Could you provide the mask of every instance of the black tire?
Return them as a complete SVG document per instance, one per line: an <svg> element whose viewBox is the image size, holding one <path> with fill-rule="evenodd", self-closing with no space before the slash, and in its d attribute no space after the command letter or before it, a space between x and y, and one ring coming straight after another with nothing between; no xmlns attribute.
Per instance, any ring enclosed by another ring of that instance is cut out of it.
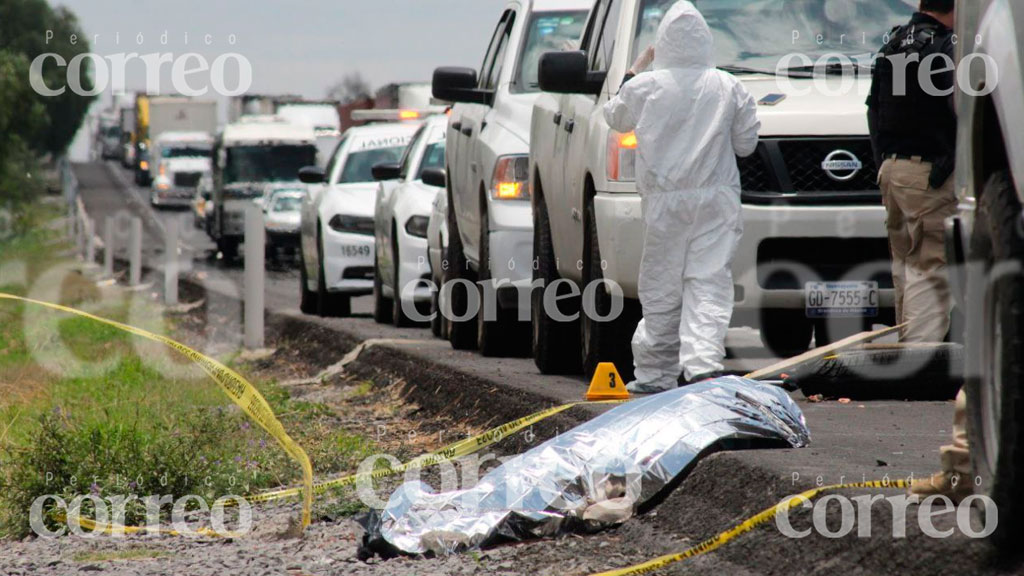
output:
<svg viewBox="0 0 1024 576"><path fill-rule="evenodd" d="M634 369L631 341L641 316L639 301L624 299L622 311L615 319L603 322L591 318L587 311L588 306L584 303L580 321L581 329L580 333L583 371L586 380L590 380L600 362L613 362L625 382L632 380ZM595 284L593 309L597 316L604 317L610 314L613 302L611 294L601 286L595 286L604 279L593 201L587 204L584 225L584 256L583 283L585 288Z"/></svg>
<svg viewBox="0 0 1024 576"><path fill-rule="evenodd" d="M388 324L392 323L393 317L392 299L387 298L383 294L379 262L375 251L374 266L373 293L374 307L373 317L376 323L381 324Z"/></svg>
<svg viewBox="0 0 1024 576"><path fill-rule="evenodd" d="M233 261L238 259L239 255L239 241L234 238L223 238L217 241L219 251L222 255L224 261Z"/></svg>
<svg viewBox="0 0 1024 576"><path fill-rule="evenodd" d="M804 310L800 309L763 309L761 318L760 337L765 347L780 357L791 357L806 352L809 348L814 327L814 322L806 317Z"/></svg>
<svg viewBox="0 0 1024 576"><path fill-rule="evenodd" d="M1024 402L1021 391L1024 380L1024 280L1020 268L1024 258L1024 239L1021 228L1022 211L1009 171L995 173L988 181L979 199L970 249L967 295L968 306L972 308L967 315L967 376L965 380L968 405L968 437L972 462L976 476L976 492L990 497L998 508L998 526L991 539L998 554L1020 558L1019 545L1024 534L1024 494L1020 490L1024 477L1024 423L1019 418Z"/></svg>
<svg viewBox="0 0 1024 576"><path fill-rule="evenodd" d="M399 281L400 253L397 238L397 226L393 225L392 230L392 256L394 287L394 296L391 300L392 308L391 316L393 325L398 328L414 327L417 324L405 313L401 299L401 294L402 288Z"/></svg>
<svg viewBox="0 0 1024 576"><path fill-rule="evenodd" d="M326 287L326 277L324 263L324 253L323 249L322 236L318 233L317 243L319 267L318 276L317 305L317 314L321 317L343 317L351 315L351 303L350 299L347 295L339 294L331 294Z"/></svg>
<svg viewBox="0 0 1024 576"><path fill-rule="evenodd" d="M578 374L582 371L580 347L580 333L579 320L572 322L557 322L546 313L543 303L544 290L559 278L555 261L548 215L543 197L535 197L533 209L534 221L534 267L533 277L535 286L531 295L532 337L532 351L535 364L542 374ZM559 302L561 312L567 316L580 309L579 299L566 299ZM536 286L538 280L542 281L540 287ZM541 190L538 185L535 190Z"/></svg>
<svg viewBox="0 0 1024 576"><path fill-rule="evenodd" d="M874 346L841 352L823 359L793 368L787 383L797 385L806 397L820 394L827 398L849 398L853 400L899 400L946 401L954 399L962 384L964 351L961 346L954 344L922 346L904 345L886 346Z"/></svg>
<svg viewBox="0 0 1024 576"><path fill-rule="evenodd" d="M454 212L454 201L449 187L449 199L447 213L447 220L449 232L449 243L447 251L448 269L448 282L456 282L460 280L474 282L475 278L469 267L465 256L456 218ZM475 350L477 346L477 319L473 317L461 321L449 320L449 340L453 348L457 350ZM469 290L463 281L452 285L450 300L452 316L461 318L466 315L468 308Z"/></svg>
<svg viewBox="0 0 1024 576"><path fill-rule="evenodd" d="M443 326L444 319L440 312L439 301L439 291L435 291L432 296L430 309L431 313L431 321L430 326L432 335L436 338L444 338L443 333L444 333Z"/></svg>
<svg viewBox="0 0 1024 576"><path fill-rule="evenodd" d="M489 221L487 213L483 211L481 218L479 281L478 285L481 305L481 310L477 317L477 348L484 357L526 356L530 354L529 338L530 322L518 322L518 308L502 308L496 300L496 295L489 294L490 290L484 288L484 284L492 279L489 245ZM487 307L486 300L494 297L495 315L494 320L487 320L486 312Z"/></svg>
<svg viewBox="0 0 1024 576"><path fill-rule="evenodd" d="M316 293L308 289L308 275L306 271L306 265L300 250L300 310L303 314L312 315L317 313L317 297Z"/></svg>

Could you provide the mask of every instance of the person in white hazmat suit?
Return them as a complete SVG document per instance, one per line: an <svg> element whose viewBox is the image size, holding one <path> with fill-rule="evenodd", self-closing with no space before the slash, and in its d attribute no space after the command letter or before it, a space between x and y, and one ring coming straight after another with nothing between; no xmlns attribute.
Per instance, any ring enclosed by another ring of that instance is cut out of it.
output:
<svg viewBox="0 0 1024 576"><path fill-rule="evenodd" d="M736 78L714 66L712 33L701 14L689 0L674 3L660 24L653 51L653 71L641 73L624 83L619 94L605 105L603 112L612 130L637 133L637 187L642 199L642 213L646 228L638 288L643 314L632 341L636 379L627 386L634 393L655 393L722 374L726 335L732 315L734 296L731 266L742 232L740 177L735 156L750 156L756 149L760 127L754 99Z"/></svg>

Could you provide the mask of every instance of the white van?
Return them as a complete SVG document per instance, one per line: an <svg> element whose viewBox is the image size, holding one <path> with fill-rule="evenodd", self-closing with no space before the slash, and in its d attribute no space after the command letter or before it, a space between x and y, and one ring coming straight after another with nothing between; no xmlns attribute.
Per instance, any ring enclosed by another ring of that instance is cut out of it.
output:
<svg viewBox="0 0 1024 576"><path fill-rule="evenodd" d="M715 51L720 67L737 75L759 102L762 140L755 154L739 161L743 190L745 234L734 265L735 305L734 324L760 326L763 341L778 353L806 350L817 326L819 343L844 331L891 316L893 296L884 213L876 183L876 168L868 132L865 101L871 81L867 64L893 26L907 22L915 7L908 1L767 0L759 2L700 0L695 2L715 34ZM584 313L578 322L557 322L534 305L535 360L543 373L592 370L598 361L615 361L625 372L631 372L630 339L638 319L637 282L642 250L641 202L634 183L636 137L609 131L601 107L617 93L632 62L653 42L661 19L675 0L596 0L579 51L546 54L541 64L540 84L549 93L535 104L531 132L530 173L534 209L536 277L548 284L565 277L582 288L603 277L620 285L626 298L625 311L613 321L601 322ZM815 72L806 66L828 53L838 53L866 66L824 66ZM596 317L608 311L611 299L604 290L596 290ZM579 311L578 299L563 301L563 314ZM867 300L867 305L841 306L843 298Z"/></svg>

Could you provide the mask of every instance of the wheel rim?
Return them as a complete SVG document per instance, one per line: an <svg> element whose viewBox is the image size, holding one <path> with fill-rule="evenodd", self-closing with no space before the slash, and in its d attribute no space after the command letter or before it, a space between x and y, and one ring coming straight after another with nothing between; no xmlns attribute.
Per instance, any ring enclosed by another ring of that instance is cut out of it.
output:
<svg viewBox="0 0 1024 576"><path fill-rule="evenodd" d="M995 472L999 456L999 425L1001 414L1001 407L1003 372L1003 323L998 310L998 293L994 290L986 308L986 323L994 328L984 331L983 346L982 384L979 395L982 409L981 430L985 444L984 457L989 470Z"/></svg>

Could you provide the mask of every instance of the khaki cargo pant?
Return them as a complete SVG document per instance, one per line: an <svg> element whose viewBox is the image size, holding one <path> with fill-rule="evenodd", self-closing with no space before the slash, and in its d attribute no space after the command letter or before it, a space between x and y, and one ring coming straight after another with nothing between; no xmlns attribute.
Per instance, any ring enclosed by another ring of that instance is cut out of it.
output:
<svg viewBox="0 0 1024 576"><path fill-rule="evenodd" d="M943 342L950 327L951 298L946 266L944 239L944 220L955 213L957 203L951 177L941 189L930 188L928 182L932 164L918 160L886 159L879 172L879 182L887 215L887 226L892 262L892 271L896 294L896 323L909 323L900 333L901 342Z"/></svg>
<svg viewBox="0 0 1024 576"><path fill-rule="evenodd" d="M909 323L900 333L901 342L943 342L949 330L952 303L947 273L944 240L944 221L955 213L957 204L952 177L938 190L928 185L932 164L918 160L885 159L879 173L879 182L887 215L887 224L896 297L896 323ZM941 448L942 468L948 472L971 473L966 435L966 399L962 390L957 399L953 427L953 444Z"/></svg>

